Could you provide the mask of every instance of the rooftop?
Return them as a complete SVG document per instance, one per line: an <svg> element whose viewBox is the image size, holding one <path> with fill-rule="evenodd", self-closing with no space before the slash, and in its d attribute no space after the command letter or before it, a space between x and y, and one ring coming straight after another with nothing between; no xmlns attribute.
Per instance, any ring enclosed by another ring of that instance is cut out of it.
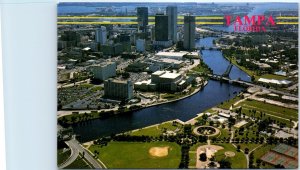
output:
<svg viewBox="0 0 300 170"><path fill-rule="evenodd" d="M182 51L181 51L179 52L159 52L154 55L158 56L162 56L161 57L163 56L170 57L182 57L190 52Z"/></svg>
<svg viewBox="0 0 300 170"><path fill-rule="evenodd" d="M160 76L160 78L163 78L174 79L182 75L177 73L166 72L166 73Z"/></svg>

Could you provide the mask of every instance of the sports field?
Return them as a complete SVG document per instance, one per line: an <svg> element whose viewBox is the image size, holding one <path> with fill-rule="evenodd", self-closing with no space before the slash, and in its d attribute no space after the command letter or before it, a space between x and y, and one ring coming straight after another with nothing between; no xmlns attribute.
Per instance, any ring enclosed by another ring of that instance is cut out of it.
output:
<svg viewBox="0 0 300 170"><path fill-rule="evenodd" d="M181 156L181 150L180 146L175 143L165 142L152 142L148 143L134 142L110 142L107 146L101 147L97 145L92 145L89 149L93 154L96 149L100 153L99 156L101 160L108 168L178 168L180 162Z"/></svg>

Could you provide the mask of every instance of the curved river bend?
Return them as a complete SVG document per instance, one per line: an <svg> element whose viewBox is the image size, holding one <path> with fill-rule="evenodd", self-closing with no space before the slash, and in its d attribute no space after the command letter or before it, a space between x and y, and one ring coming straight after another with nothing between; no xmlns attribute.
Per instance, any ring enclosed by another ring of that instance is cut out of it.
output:
<svg viewBox="0 0 300 170"><path fill-rule="evenodd" d="M200 91L192 96L179 101L146 108L123 115L118 115L104 119L98 119L92 120L84 125L74 125L73 128L75 133L81 136L80 142L85 142L104 136L128 131L159 123L170 120L179 119L183 121L186 121L196 116L196 114L200 113L229 99L233 98L236 94L244 89L244 88L234 85L225 83L221 83L213 80L209 80L207 85ZM223 73L226 69L229 63L222 55L221 51L216 51L202 50L203 55L202 57L206 64L213 69L214 73ZM233 79L241 78L243 80L250 81L249 76L244 72L234 66L229 76ZM199 46L213 46L212 42L213 38L209 37L195 42Z"/></svg>

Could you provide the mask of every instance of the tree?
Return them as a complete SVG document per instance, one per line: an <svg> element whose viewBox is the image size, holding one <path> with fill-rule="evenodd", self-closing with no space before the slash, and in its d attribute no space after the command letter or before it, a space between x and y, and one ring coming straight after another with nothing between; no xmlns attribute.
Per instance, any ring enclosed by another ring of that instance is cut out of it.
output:
<svg viewBox="0 0 300 170"><path fill-rule="evenodd" d="M202 153L198 156L200 157L199 160L203 162L207 161L207 158L206 153Z"/></svg>
<svg viewBox="0 0 300 170"><path fill-rule="evenodd" d="M237 150L239 153L241 148L240 145L237 145Z"/></svg>
<svg viewBox="0 0 300 170"><path fill-rule="evenodd" d="M247 148L245 148L245 152L243 153L248 154L249 153L249 149Z"/></svg>
<svg viewBox="0 0 300 170"><path fill-rule="evenodd" d="M231 169L231 162L227 161L229 160L223 159L218 163L220 164L220 168L223 169Z"/></svg>
<svg viewBox="0 0 300 170"><path fill-rule="evenodd" d="M214 163L213 161L208 164L208 165L210 168L214 168L216 166L215 161Z"/></svg>
<svg viewBox="0 0 300 170"><path fill-rule="evenodd" d="M208 118L208 115L204 114L202 117L202 119L206 122Z"/></svg>
<svg viewBox="0 0 300 170"><path fill-rule="evenodd" d="M278 164L274 166L275 168L280 169L284 169L286 167L282 166L284 165Z"/></svg>

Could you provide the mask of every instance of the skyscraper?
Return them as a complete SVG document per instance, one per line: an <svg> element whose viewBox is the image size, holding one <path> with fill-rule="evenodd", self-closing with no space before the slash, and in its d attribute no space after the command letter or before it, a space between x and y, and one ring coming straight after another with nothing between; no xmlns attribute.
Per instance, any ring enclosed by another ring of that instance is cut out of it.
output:
<svg viewBox="0 0 300 170"><path fill-rule="evenodd" d="M183 43L184 49L189 50L193 50L195 47L195 16L184 16L184 45Z"/></svg>
<svg viewBox="0 0 300 170"><path fill-rule="evenodd" d="M177 7L175 6L168 6L166 9L166 13L168 16L168 27L169 39L170 39L174 42L178 41L177 40Z"/></svg>
<svg viewBox="0 0 300 170"><path fill-rule="evenodd" d="M137 7L137 15L138 29L142 31L142 32L146 32L147 27L148 23L148 8L146 7Z"/></svg>
<svg viewBox="0 0 300 170"><path fill-rule="evenodd" d="M96 30L96 35L95 35L96 37L95 38L97 43L100 43L102 45L106 43L107 39L107 32L106 27L102 26Z"/></svg>
<svg viewBox="0 0 300 170"><path fill-rule="evenodd" d="M156 14L155 19L155 40L158 41L166 41L170 40L168 38L169 33L168 35L168 16L163 14Z"/></svg>

